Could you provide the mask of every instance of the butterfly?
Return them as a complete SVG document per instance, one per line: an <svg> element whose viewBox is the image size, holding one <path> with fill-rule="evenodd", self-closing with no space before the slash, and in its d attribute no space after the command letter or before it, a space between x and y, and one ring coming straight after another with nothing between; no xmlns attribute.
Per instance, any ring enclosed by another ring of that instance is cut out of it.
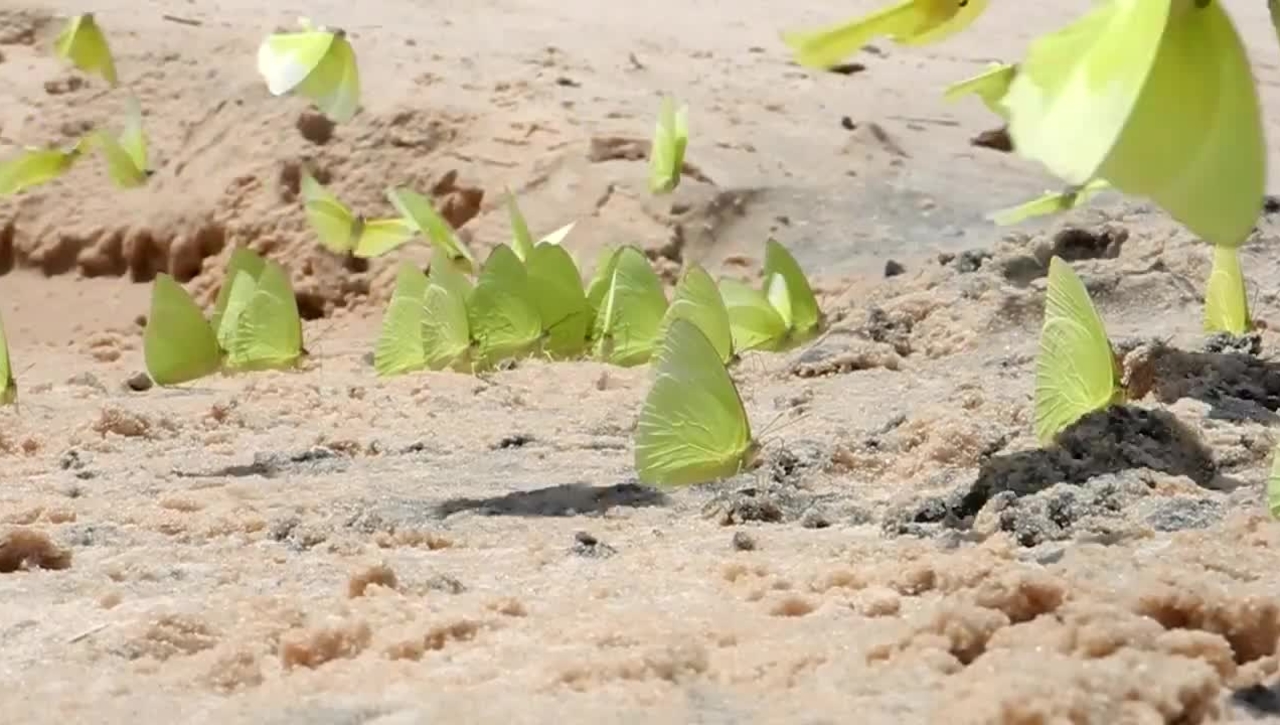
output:
<svg viewBox="0 0 1280 725"><path fill-rule="evenodd" d="M234 308L239 310L234 315L234 330L229 336L226 362L229 369L244 371L291 368L305 355L302 345L302 325L295 298L286 270L273 260L263 260L263 266L256 279L247 271L241 271L229 282L232 286L221 324L225 326Z"/></svg>
<svg viewBox="0 0 1280 725"><path fill-rule="evenodd" d="M1122 193L1151 199L1194 234L1215 245L1240 246L1250 234L1262 208L1266 175L1266 149L1258 97L1249 62L1239 36L1220 2L1189 2L1185 0L1154 0L1150 2L1094 3L1090 11L1068 27L1034 41L1002 101L1009 114L1009 133L1018 154L1038 162L1069 184L1080 185L1102 177Z"/></svg>
<svg viewBox="0 0 1280 725"><path fill-rule="evenodd" d="M149 165L147 141L142 123L142 111L136 99L131 97L126 100L125 123L119 135L115 136L103 130L93 131L86 138L87 145L100 151L107 163L108 175L117 186L126 189L139 187L145 184L154 172Z"/></svg>
<svg viewBox="0 0 1280 725"><path fill-rule="evenodd" d="M300 182L300 193L303 199L307 219L324 247L337 254L352 254L357 257L368 258L384 255L410 240L416 233L416 229L408 222L400 218L368 220L362 215L356 215L334 195L326 189L308 173L303 172Z"/></svg>
<svg viewBox="0 0 1280 725"><path fill-rule="evenodd" d="M429 283L424 298L424 319L422 329L423 348L428 368L434 370L442 370L449 367L464 368L470 366L472 361L473 343L468 313L467 302L473 288L469 281L453 264L432 265L428 279Z"/></svg>
<svg viewBox="0 0 1280 725"><path fill-rule="evenodd" d="M674 190L680 182L688 138L687 106L676 107L675 102L671 97L665 97L662 102L650 150L650 174L649 187L653 194L665 194Z"/></svg>
<svg viewBox="0 0 1280 725"><path fill-rule="evenodd" d="M461 271L466 274L472 274L475 269L475 260L471 253L457 236L448 221L435 210L427 198L406 188L394 188L387 191L388 198L396 209L410 225L425 236L437 253L442 254Z"/></svg>
<svg viewBox="0 0 1280 725"><path fill-rule="evenodd" d="M903 45L923 45L938 42L967 27L986 9L989 0L906 0L866 16L814 31L791 31L783 33L783 42L795 51L799 65L815 68L831 68L860 50L876 37L886 36Z"/></svg>
<svg viewBox="0 0 1280 725"><path fill-rule="evenodd" d="M377 375L385 377L407 373L427 367L427 357L424 345L423 330L426 315L425 298L429 285L428 276L412 264L403 261L399 268L393 293L383 317L380 334L375 345L374 356L374 365Z"/></svg>
<svg viewBox="0 0 1280 725"><path fill-rule="evenodd" d="M506 194L506 200L512 232L512 240L511 245L520 260L527 263L535 246L543 244L554 245L561 244L577 223L571 222L553 231L535 242L525 219L520 210L514 194L508 190Z"/></svg>
<svg viewBox="0 0 1280 725"><path fill-rule="evenodd" d="M360 82L355 53L343 30L314 25L307 18L298 18L302 31L271 34L260 45L257 56L257 70L266 82L270 92L276 97L293 91L309 99L334 122L345 123L354 117L359 108Z"/></svg>
<svg viewBox="0 0 1280 725"><path fill-rule="evenodd" d="M17 403L18 389L12 367L7 339L2 320L0 320L0 407Z"/></svg>
<svg viewBox="0 0 1280 725"><path fill-rule="evenodd" d="M1043 195L1023 204L993 213L989 218L997 224L1002 226L1015 224L1031 218L1062 212L1085 205L1098 193L1111 188L1110 183L1102 179L1095 179L1082 186L1058 192L1047 192Z"/></svg>
<svg viewBox="0 0 1280 725"><path fill-rule="evenodd" d="M660 339L662 321L668 306L663 285L642 251L632 246L624 246L617 251L614 259L608 261L613 269L605 292L599 304L592 335L594 355L602 361L625 367L643 364L651 358Z"/></svg>
<svg viewBox="0 0 1280 725"><path fill-rule="evenodd" d="M58 57L68 61L84 72L98 74L112 86L116 86L118 82L116 68L105 35L92 13L85 13L71 17L57 37L54 44L54 52Z"/></svg>
<svg viewBox="0 0 1280 725"><path fill-rule="evenodd" d="M734 475L753 464L760 447L753 437L743 402L715 347L694 323L678 317L668 327L657 356L654 382L647 395L636 426L633 463L641 481L648 484L669 486L688 485L712 481Z"/></svg>
<svg viewBox="0 0 1280 725"><path fill-rule="evenodd" d="M0 163L0 195L7 195L19 193L29 188L49 182L59 177L71 169L84 153L86 143L83 139L70 149L44 148L33 147L25 148L14 157Z"/></svg>
<svg viewBox="0 0 1280 725"><path fill-rule="evenodd" d="M534 293L531 298L541 320L542 330L542 349L552 359L566 359L578 356L585 350L592 321L580 272L571 255L562 246L552 243L540 243L532 246L525 261L529 287Z"/></svg>
<svg viewBox="0 0 1280 725"><path fill-rule="evenodd" d="M1049 265L1045 312L1036 364L1034 414L1036 436L1046 446L1062 431L1087 414L1126 401L1121 369L1102 322L1083 283L1067 263L1055 255Z"/></svg>
<svg viewBox="0 0 1280 725"><path fill-rule="evenodd" d="M151 303L144 335L144 358L147 371L156 384L163 386L177 385L208 376L220 371L223 359L223 350L219 343L215 330L188 292L170 274L158 273L153 284Z"/></svg>
<svg viewBox="0 0 1280 725"><path fill-rule="evenodd" d="M1225 332L1235 335L1244 335L1253 329L1245 283L1241 268L1237 248L1216 245L1213 249L1213 264L1205 295L1204 330L1208 332Z"/></svg>
<svg viewBox="0 0 1280 725"><path fill-rule="evenodd" d="M740 282L729 279L720 280L719 288L729 315L734 348L740 352L756 349L775 351L788 348L811 338L817 333L824 320L811 287L801 268L788 251L777 240L766 241L766 256L764 268L765 285L762 292Z"/></svg>
<svg viewBox="0 0 1280 725"><path fill-rule="evenodd" d="M976 94L988 109L1007 121L1008 113L1002 104L1002 100L1007 92L1017 72L1017 66L1013 64L991 63L987 70L976 76L958 82L949 86L944 93L944 98L950 102L969 94Z"/></svg>
<svg viewBox="0 0 1280 725"><path fill-rule="evenodd" d="M671 303L666 312L662 325L660 336L676 319L684 319L694 323L713 346L722 364L727 364L734 356L733 340L729 313L715 280L699 264L692 264L682 275L676 286Z"/></svg>
<svg viewBox="0 0 1280 725"><path fill-rule="evenodd" d="M1266 491L1269 513L1274 520L1280 520L1280 447L1277 447L1273 455L1271 468L1266 487Z"/></svg>
<svg viewBox="0 0 1280 725"><path fill-rule="evenodd" d="M475 347L473 362L478 368L488 368L504 360L523 356L540 342L542 335L542 323L526 269L510 246L500 245L493 248L481 269L475 285L466 299L467 318L471 339Z"/></svg>

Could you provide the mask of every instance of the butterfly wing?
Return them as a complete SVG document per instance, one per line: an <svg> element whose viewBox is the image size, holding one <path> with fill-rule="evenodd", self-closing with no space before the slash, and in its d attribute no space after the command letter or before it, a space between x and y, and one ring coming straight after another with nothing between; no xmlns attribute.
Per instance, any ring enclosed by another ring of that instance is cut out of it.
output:
<svg viewBox="0 0 1280 725"><path fill-rule="evenodd" d="M360 100L360 83L355 51L343 33L332 33L332 40L326 52L312 70L296 87L296 93L309 99L327 116L336 123L344 123L350 121L358 111Z"/></svg>
<svg viewBox="0 0 1280 725"><path fill-rule="evenodd" d="M537 241L538 245L559 245L564 241L575 226L577 222L575 221L567 224L549 233Z"/></svg>
<svg viewBox="0 0 1280 725"><path fill-rule="evenodd" d="M100 151L107 165L108 174L114 184L121 188L127 189L136 188L144 185L147 179L147 175L144 170L139 169L130 153L121 145L117 139L103 131L94 131L87 137L88 143Z"/></svg>
<svg viewBox="0 0 1280 725"><path fill-rule="evenodd" d="M383 317L380 335L375 345L374 366L378 375L386 377L406 373L426 367L428 359L424 348L423 327L426 320L425 297L429 283L426 275L414 265L404 262L400 267L392 296Z"/></svg>
<svg viewBox="0 0 1280 725"><path fill-rule="evenodd" d="M619 251L611 285L593 335L595 356L603 361L625 367L643 364L651 358L660 339L662 321L668 306L663 286L643 252L627 245Z"/></svg>
<svg viewBox="0 0 1280 725"><path fill-rule="evenodd" d="M677 318L669 327L658 354L655 379L641 411L635 434L635 467L642 482L666 486L689 485L715 480L736 474L742 468L753 448L750 426L742 401L715 348L692 322Z"/></svg>
<svg viewBox="0 0 1280 725"><path fill-rule="evenodd" d="M149 164L147 142L142 121L143 117L141 108L136 98L130 96L126 101L125 124L118 138L118 144L129 157L134 167L145 177L147 172L150 168Z"/></svg>
<svg viewBox="0 0 1280 725"><path fill-rule="evenodd" d="M470 281L454 264L448 263L431 265L429 279L432 283L443 287L464 301L468 298L473 288Z"/></svg>
<svg viewBox="0 0 1280 725"><path fill-rule="evenodd" d="M512 241L511 245L516 254L522 262L528 262L533 248L534 242L526 221L518 206L515 196L508 190L506 195L507 207L512 233Z"/></svg>
<svg viewBox="0 0 1280 725"><path fill-rule="evenodd" d="M105 35L92 14L86 13L71 18L54 42L54 47L56 55L70 62L84 72L98 74L112 86L119 84L114 62Z"/></svg>
<svg viewBox="0 0 1280 725"><path fill-rule="evenodd" d="M718 286L729 316L734 349L739 352L751 350L777 350L787 338L789 327L787 322L763 293L737 280L721 279Z"/></svg>
<svg viewBox="0 0 1280 725"><path fill-rule="evenodd" d="M544 349L555 358L569 358L581 354L585 347L591 320L580 273L572 258L564 248L554 244L539 244L530 248L530 255L526 261L528 280L545 335Z"/></svg>
<svg viewBox="0 0 1280 725"><path fill-rule="evenodd" d="M687 109L683 107L677 110L674 99L665 96L661 105L650 152L650 177L649 184L651 192L655 194L665 194L675 189L679 184L684 152L687 141Z"/></svg>
<svg viewBox="0 0 1280 725"><path fill-rule="evenodd" d="M57 149L25 149L16 156L0 164L0 195L16 194L24 190L50 181L62 175L71 167L78 155L78 151L68 152Z"/></svg>
<svg viewBox="0 0 1280 725"><path fill-rule="evenodd" d="M666 312L663 325L665 331L676 319L685 319L695 324L715 349L722 363L727 363L733 356L733 340L728 310L715 282L701 265L694 264L688 268L677 285L672 301Z"/></svg>
<svg viewBox="0 0 1280 725"><path fill-rule="evenodd" d="M793 339L801 340L815 333L821 322L821 313L814 293L802 269L787 249L775 240L769 239L766 243L766 254L764 266L765 279L771 279L776 275L784 280L790 311L788 318L791 326Z"/></svg>
<svg viewBox="0 0 1280 725"><path fill-rule="evenodd" d="M597 322L600 318L603 306L611 286L620 248L606 249L601 252L591 279L586 289L586 294L589 314L594 328L598 326Z"/></svg>
<svg viewBox="0 0 1280 725"><path fill-rule="evenodd" d="M295 365L302 353L301 319L287 273L278 263L266 261L251 300L239 316L236 333L232 341L229 361L234 368L245 370L283 369Z"/></svg>
<svg viewBox="0 0 1280 725"><path fill-rule="evenodd" d="M1101 320L1089 297L1086 287L1067 263L1055 255L1050 262L1045 313L1035 377L1035 426L1038 439L1047 446L1062 431L1084 415L1103 408L1123 397L1112 349Z"/></svg>
<svg viewBox="0 0 1280 725"><path fill-rule="evenodd" d="M7 340L2 320L0 320L0 406L13 404L17 398L17 387L13 372Z"/></svg>
<svg viewBox="0 0 1280 725"><path fill-rule="evenodd" d="M440 370L467 362L471 344L471 336L465 297L454 290L432 282L426 292L424 302L424 322L422 330L423 347L428 367L433 370Z"/></svg>
<svg viewBox="0 0 1280 725"><path fill-rule="evenodd" d="M325 58L335 39L334 33L306 29L302 32L281 33L268 36L259 47L257 57L257 70L267 84L270 93L277 96L287 93L302 83Z"/></svg>
<svg viewBox="0 0 1280 725"><path fill-rule="evenodd" d="M970 26L987 8L989 0L916 0L921 4L926 5L929 18L925 27L910 35L895 37L898 43L908 46L918 46L936 43L946 39Z"/></svg>
<svg viewBox="0 0 1280 725"><path fill-rule="evenodd" d="M1252 232L1262 209L1267 171L1267 153L1256 86L1243 44L1221 2L1184 3L1170 16L1155 62L1123 133L1098 173L1126 194L1150 198L1193 233L1214 245L1240 246Z"/></svg>
<svg viewBox="0 0 1280 725"><path fill-rule="evenodd" d="M155 278L150 309L144 334L144 357L148 374L160 386L176 385L214 374L220 367L222 355L214 330L205 319L201 310L184 288L168 274L160 273Z"/></svg>
<svg viewBox="0 0 1280 725"><path fill-rule="evenodd" d="M1267 483L1267 499L1269 512L1273 519L1280 520L1280 447L1277 447L1273 454L1272 464Z"/></svg>
<svg viewBox="0 0 1280 725"><path fill-rule="evenodd" d="M324 247L337 254L345 254L353 250L356 245L357 221L351 210L308 173L304 171L300 180L300 195L303 199L305 214L308 222Z"/></svg>
<svg viewBox="0 0 1280 725"><path fill-rule="evenodd" d="M367 221L363 224L359 238L356 243L354 253L356 257L369 258L382 256L401 246L413 238L417 231L412 225L402 219L397 218Z"/></svg>
<svg viewBox="0 0 1280 725"><path fill-rule="evenodd" d="M256 284L256 280L262 273L265 263L262 257L248 248L237 246L230 256L221 287L216 298L211 324L224 351L228 349L227 343L234 334L235 324L243 307L251 297ZM235 305L231 304L233 289L236 285L237 278L241 280L240 286L244 291L238 291L239 296ZM224 316L228 319L229 325L223 326ZM244 278L239 277L241 271L245 274ZM233 309L227 314L229 307Z"/></svg>
<svg viewBox="0 0 1280 725"><path fill-rule="evenodd" d="M1233 247L1214 246L1213 265L1205 296L1204 330L1208 332L1225 332L1235 335L1243 335L1253 328L1248 306L1248 298L1237 249Z"/></svg>
<svg viewBox="0 0 1280 725"><path fill-rule="evenodd" d="M541 338L542 322L530 292L526 269L510 246L500 245L492 250L467 301L468 320L472 338L477 346L475 363L486 368L502 360L520 356L529 351Z"/></svg>
<svg viewBox="0 0 1280 725"><path fill-rule="evenodd" d="M475 260L471 253L456 235L453 228L433 207L430 201L421 195L406 188L388 190L387 196L398 212L421 233L425 235L435 250L441 254L469 275L475 270Z"/></svg>
<svg viewBox="0 0 1280 725"><path fill-rule="evenodd" d="M1062 212L1086 205L1098 192L1111 188L1109 182L1101 179L1096 179L1075 190L1050 192L1023 204L993 213L989 218L998 225L1004 226L1018 223L1028 219Z"/></svg>
<svg viewBox="0 0 1280 725"><path fill-rule="evenodd" d="M986 71L978 75L951 85L944 91L944 98L950 102L969 94L976 94L991 111L1007 121L1008 113L1001 102L1008 90L1017 72L1017 65L992 63Z"/></svg>
<svg viewBox="0 0 1280 725"><path fill-rule="evenodd" d="M1019 155L1043 163L1051 173L1070 184L1084 184L1097 177L1115 179L1100 169L1120 138L1154 64L1169 12L1170 2L1109 2L1095 4L1085 15L1067 27L1033 41L1001 104L1009 111L1009 134Z"/></svg>

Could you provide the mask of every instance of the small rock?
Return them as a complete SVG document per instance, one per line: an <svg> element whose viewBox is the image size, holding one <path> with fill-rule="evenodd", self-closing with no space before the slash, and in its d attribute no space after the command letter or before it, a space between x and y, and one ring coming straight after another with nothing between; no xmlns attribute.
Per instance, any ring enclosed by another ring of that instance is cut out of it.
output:
<svg viewBox="0 0 1280 725"><path fill-rule="evenodd" d="M504 449L521 448L534 441L534 437L526 434L514 434L503 438L496 444L495 449Z"/></svg>
<svg viewBox="0 0 1280 725"><path fill-rule="evenodd" d="M901 275L906 272L905 266L895 260L890 259L886 261L884 269L884 277L889 278Z"/></svg>
<svg viewBox="0 0 1280 725"><path fill-rule="evenodd" d="M822 529L830 527L831 523L825 512L820 509L815 507L805 511L801 517L800 521L802 528L813 529Z"/></svg>
<svg viewBox="0 0 1280 725"><path fill-rule="evenodd" d="M739 551L755 551L758 547L756 539L746 532L739 530L734 533L732 539L732 548Z"/></svg>
<svg viewBox="0 0 1280 725"><path fill-rule="evenodd" d="M128 378L125 382L126 389L136 392L145 392L149 390L153 387L153 381L146 372L139 371Z"/></svg>
<svg viewBox="0 0 1280 725"><path fill-rule="evenodd" d="M447 574L437 574L428 578L423 584L426 589L430 590L443 592L455 595L463 593L467 591L467 587L457 578Z"/></svg>
<svg viewBox="0 0 1280 725"><path fill-rule="evenodd" d="M617 554L617 549L599 540L593 535L585 531L577 531L574 536L574 543L571 550L575 555L591 558L607 558Z"/></svg>

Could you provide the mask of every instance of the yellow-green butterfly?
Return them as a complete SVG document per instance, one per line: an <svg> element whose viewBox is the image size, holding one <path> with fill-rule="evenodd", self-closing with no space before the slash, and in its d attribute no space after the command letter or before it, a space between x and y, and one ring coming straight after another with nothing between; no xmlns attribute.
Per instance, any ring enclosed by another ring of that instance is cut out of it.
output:
<svg viewBox="0 0 1280 725"><path fill-rule="evenodd" d="M377 374L384 377L407 373L427 367L427 355L424 347L423 330L425 319L425 298L429 283L427 276L412 263L402 262L399 269L394 290L383 317L380 335L375 345L374 366Z"/></svg>
<svg viewBox="0 0 1280 725"><path fill-rule="evenodd" d="M148 373L157 384L163 386L176 385L202 378L217 372L221 367L223 354L213 327L205 318L200 308L185 289L167 273L161 273L156 276L153 286L151 304L144 335L144 358Z"/></svg>
<svg viewBox="0 0 1280 725"><path fill-rule="evenodd" d="M2 319L0 319L0 406L6 406L16 403L18 394L17 384L14 377L7 340Z"/></svg>
<svg viewBox="0 0 1280 725"><path fill-rule="evenodd" d="M296 365L303 355L301 319L287 272L276 262L265 260L263 268L253 285L252 295L236 320L236 328L228 350L227 363L230 368L241 370L287 369ZM231 293L233 300L239 291L235 288L247 285L247 273L239 272Z"/></svg>
<svg viewBox="0 0 1280 725"><path fill-rule="evenodd" d="M519 208L514 194L508 190L506 194L508 211L512 232L512 240L511 245L520 260L527 263L534 247L539 244L560 245L577 223L571 222L553 231L535 242L524 217Z"/></svg>
<svg viewBox="0 0 1280 725"><path fill-rule="evenodd" d="M1154 0L1147 2L1096 2L1087 14L1067 28L1035 40L1002 102L1009 111L1009 132L1017 153L1039 162L1068 183L1078 185L1103 177L1122 193L1150 198L1191 231L1214 245L1240 246L1251 232L1262 208L1266 170L1266 152L1258 99L1248 58L1221 1Z"/></svg>
<svg viewBox="0 0 1280 725"><path fill-rule="evenodd" d="M737 351L760 350L779 351L814 337L822 325L822 315L813 292L802 270L791 255L780 243L771 239L766 242L766 258L764 268L765 286L761 292L741 282L728 279L719 281L719 289L729 314L734 346Z"/></svg>
<svg viewBox="0 0 1280 725"><path fill-rule="evenodd" d="M651 358L660 340L661 325L668 306L663 285L643 252L633 246L625 246L619 249L613 262L613 273L594 323L593 339L593 353L599 360L624 367L643 364Z"/></svg>
<svg viewBox="0 0 1280 725"><path fill-rule="evenodd" d="M471 338L475 346L473 362L480 369L488 368L504 360L522 356L534 348L542 337L542 323L525 268L510 246L498 245L491 251L466 302L466 306Z"/></svg>
<svg viewBox="0 0 1280 725"><path fill-rule="evenodd" d="M337 254L352 254L357 257L368 258L384 255L407 242L416 234L416 228L402 218L366 220L364 216L355 214L334 195L319 183L310 173L303 172L300 182L300 194L303 200L307 219L324 247Z"/></svg>
<svg viewBox="0 0 1280 725"><path fill-rule="evenodd" d="M136 99L131 97L126 100L126 116L124 126L118 137L101 130L92 132L87 138L87 143L101 151L107 164L109 176L116 185L122 188L134 188L144 185L153 172L149 165L147 142L142 123L142 111Z"/></svg>
<svg viewBox="0 0 1280 725"><path fill-rule="evenodd" d="M661 345L655 367L655 378L641 411L635 434L635 467L641 481L648 484L669 486L688 485L712 481L734 475L753 464L760 446L753 439L748 418L740 396L717 351L694 323L680 317L671 323Z"/></svg>
<svg viewBox="0 0 1280 725"><path fill-rule="evenodd" d="M7 195L19 193L29 188L49 182L67 172L83 154L86 142L82 140L70 149L45 148L31 147L24 149L12 158L0 163L0 195Z"/></svg>
<svg viewBox="0 0 1280 725"><path fill-rule="evenodd" d="M544 351L553 358L570 358L580 355L585 349L590 328L593 321L579 270L572 257L565 249L557 244L540 243L529 249L529 257L525 260L529 286L534 292L533 301L542 322Z"/></svg>
<svg viewBox="0 0 1280 725"><path fill-rule="evenodd" d="M473 344L468 317L467 300L472 289L469 281L449 262L432 267L428 280L429 284L424 297L424 318L422 330L423 348L428 368L435 370L442 370L449 367L464 369L471 365Z"/></svg>
<svg viewBox="0 0 1280 725"><path fill-rule="evenodd" d="M940 41L967 27L986 9L989 0L906 0L865 16L814 31L791 31L783 33L783 40L796 54L796 60L800 65L815 68L831 68L860 50L876 37L887 36L895 42L905 45L923 45Z"/></svg>
<svg viewBox="0 0 1280 725"><path fill-rule="evenodd" d="M1280 446L1278 446L1273 453L1272 463L1266 489L1268 507L1271 517L1276 520L1280 520Z"/></svg>
<svg viewBox="0 0 1280 725"><path fill-rule="evenodd" d="M688 138L687 106L676 107L675 101L669 97L663 98L650 150L650 177L649 184L651 192L655 194L664 194L673 191L680 182Z"/></svg>
<svg viewBox="0 0 1280 725"><path fill-rule="evenodd" d="M692 264L682 275L675 289L671 303L666 312L660 335L665 336L665 330L678 319L687 320L695 324L715 349L722 364L727 364L734 356L733 339L729 314L716 282L699 264Z"/></svg>
<svg viewBox="0 0 1280 725"><path fill-rule="evenodd" d="M586 287L586 295L589 316L592 321L592 327L589 331L589 335L593 337L595 330L595 322L600 318L600 312L612 283L614 273L620 248L606 248L601 250L591 279Z"/></svg>
<svg viewBox="0 0 1280 725"><path fill-rule="evenodd" d="M1082 186L1058 192L1047 192L1042 196L1020 205L993 213L989 217L992 221L1001 226L1012 225L1031 218L1062 212L1085 205L1098 193L1111 188L1110 183L1102 179L1095 179Z"/></svg>
<svg viewBox="0 0 1280 725"><path fill-rule="evenodd" d="M279 96L292 91L312 101L324 114L337 123L344 123L352 119L359 108L360 84L355 53L343 30L313 25L307 18L299 18L300 32L279 33L268 36L258 49L257 68L273 95Z"/></svg>
<svg viewBox="0 0 1280 725"><path fill-rule="evenodd" d="M1001 102L1017 72L1017 66L1013 64L991 63L986 71L978 75L951 85L944 91L944 98L950 102L969 94L976 94L988 109L1007 121L1008 113Z"/></svg>
<svg viewBox="0 0 1280 725"><path fill-rule="evenodd" d="M1055 255L1050 261L1044 321L1041 334L1035 376L1035 432L1041 443L1047 446L1062 431L1087 414L1125 401L1121 367L1115 355L1100 317L1095 309L1084 285L1069 265Z"/></svg>
<svg viewBox="0 0 1280 725"><path fill-rule="evenodd" d="M458 238L449 222L437 212L427 198L407 188L387 189L387 197L406 221L425 236L438 254L442 254L461 271L467 275L475 272L475 259L462 241Z"/></svg>
<svg viewBox="0 0 1280 725"><path fill-rule="evenodd" d="M118 80L115 65L105 36L92 13L84 13L72 17L57 37L54 44L55 54L85 72L99 75L111 85L116 87Z"/></svg>
<svg viewBox="0 0 1280 725"><path fill-rule="evenodd" d="M240 316L253 298L258 279L265 268L265 259L246 247L236 247L231 254L221 287L215 301L215 306L210 325L214 331L219 345L224 353L230 350L232 342L237 332Z"/></svg>
<svg viewBox="0 0 1280 725"><path fill-rule="evenodd" d="M1244 277L1240 265L1237 248L1218 246L1213 250L1213 264L1205 296L1204 330L1208 332L1225 332L1235 335L1244 335L1253 329Z"/></svg>

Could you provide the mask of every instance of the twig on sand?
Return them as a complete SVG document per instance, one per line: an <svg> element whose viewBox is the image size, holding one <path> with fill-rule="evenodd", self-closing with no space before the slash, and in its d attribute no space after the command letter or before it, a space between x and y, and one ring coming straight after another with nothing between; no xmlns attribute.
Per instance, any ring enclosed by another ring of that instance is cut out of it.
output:
<svg viewBox="0 0 1280 725"><path fill-rule="evenodd" d="M102 623L78 634L68 639L66 643L71 644L79 642L105 629L110 626L110 623Z"/></svg>
<svg viewBox="0 0 1280 725"><path fill-rule="evenodd" d="M197 27L203 26L203 20L182 17L170 14L162 14L162 20L190 26Z"/></svg>

